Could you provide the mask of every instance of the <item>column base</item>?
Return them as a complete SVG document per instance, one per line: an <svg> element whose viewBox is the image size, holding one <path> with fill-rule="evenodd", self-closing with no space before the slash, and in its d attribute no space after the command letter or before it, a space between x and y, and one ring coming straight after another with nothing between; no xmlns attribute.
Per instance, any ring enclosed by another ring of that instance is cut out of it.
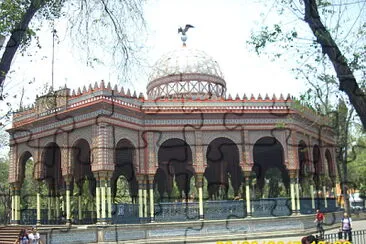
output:
<svg viewBox="0 0 366 244"><path fill-rule="evenodd" d="M18 220L11 220L10 223L12 225L20 225L20 221Z"/></svg>
<svg viewBox="0 0 366 244"><path fill-rule="evenodd" d="M204 215L199 215L199 220L204 220Z"/></svg>
<svg viewBox="0 0 366 244"><path fill-rule="evenodd" d="M244 218L252 218L253 217L251 213L248 213L246 217Z"/></svg>
<svg viewBox="0 0 366 244"><path fill-rule="evenodd" d="M101 219L97 219L97 224L100 225L107 225L108 223L108 219L106 218L99 218Z"/></svg>
<svg viewBox="0 0 366 244"><path fill-rule="evenodd" d="M148 217L139 217L138 221L139 221L140 224L145 224L151 222L151 219Z"/></svg>

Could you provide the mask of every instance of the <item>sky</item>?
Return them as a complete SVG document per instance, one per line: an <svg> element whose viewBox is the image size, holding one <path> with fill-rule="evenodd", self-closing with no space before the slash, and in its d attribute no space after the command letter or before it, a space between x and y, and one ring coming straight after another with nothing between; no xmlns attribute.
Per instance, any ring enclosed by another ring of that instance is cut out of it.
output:
<svg viewBox="0 0 366 244"><path fill-rule="evenodd" d="M144 10L146 25L146 32L141 34L141 46L142 50L139 55L146 61L143 66L130 81L121 80L116 74L115 70L107 65L87 66L85 60L85 51L74 45L73 40L65 31L67 27L64 20L55 21L57 36L54 51L54 88L66 86L72 89L89 85L101 80L124 87L125 91L129 88L133 91L144 93L146 98L146 87L149 81L149 74L156 61L167 52L182 48L182 43L177 29L191 23L194 27L187 32L187 47L202 50L218 62L225 79L227 88L227 95L243 97L244 92L248 97L252 94L257 95L288 94L296 96L305 89L305 83L300 80L296 80L290 70L292 66L288 63L274 62L265 56L258 56L251 47L247 44L252 30L259 30L262 24L270 24L277 19L272 5L266 6L267 1L243 0L152 0L145 5ZM44 89L45 84L50 84L52 75L52 64L53 38L52 29L49 24L44 26L39 33L40 49L34 43L27 50L25 54L16 53L11 69L5 82L4 93L8 94L6 101L0 103L0 113L4 113L9 110L6 103L10 103L14 110L18 109L23 88L24 90L23 105L29 105L34 103L36 95L41 93ZM5 128L11 128L11 123L7 120ZM99 53L104 52L101 47Z"/></svg>
<svg viewBox="0 0 366 244"><path fill-rule="evenodd" d="M202 50L218 62L227 84L227 95L243 97L243 93L250 95L281 94L297 96L307 88L304 80L297 80L291 70L294 64L291 60L274 62L264 55L258 56L247 43L250 39L251 31L258 31L262 25L270 25L277 21L277 15L273 5L266 5L267 1L246 0L152 0L147 2L144 11L146 23L146 33L141 34L141 46L142 50L140 54L146 61L143 69L139 70L131 81L127 82L118 78L115 71L107 65L101 65L93 67L87 66L84 59L85 53L73 44L73 40L65 32L65 23L61 20L55 23L58 37L54 49L54 88L62 87L66 84L71 89L89 85L101 80L122 86L146 95L149 73L155 62L165 53L183 47L177 29L191 23L194 27L187 32L187 47ZM23 88L24 90L23 106L34 103L36 95L41 93L46 83L51 84L52 64L52 30L49 25L45 25L39 33L40 49L33 44L24 55L18 53L13 62L11 70L5 82L4 93L10 94L5 102L0 103L0 114L8 110L6 102L10 102L14 110L18 107ZM10 122L5 127L10 128ZM304 25L305 33L308 28Z"/></svg>
<svg viewBox="0 0 366 244"><path fill-rule="evenodd" d="M74 47L69 37L64 34L62 21L58 23L58 41L55 46L54 87L58 87L66 85L72 89L76 89L80 86L92 84L102 79L113 84L118 84L145 94L150 69L163 53L182 47L180 36L177 32L178 27L190 24L196 26L187 33L188 37L187 46L204 51L217 61L224 75L227 85L227 93L234 96L238 93L242 97L244 93L249 94L284 94L289 93L296 96L303 90L305 86L303 81L296 80L290 70L291 66L287 63L273 62L264 56L259 57L246 43L249 39L251 30L258 30L263 19L262 14L268 15L271 11L271 6L266 6L263 2L256 2L252 0L210 0L202 0L198 1L188 0L156 0L148 2L145 8L145 14L147 34L144 39L142 56L148 61L143 72L139 73L133 81L127 83L117 78L113 69L103 66L94 68L88 67L80 59L84 54ZM24 86L27 93L28 101L24 100L25 105L33 102L35 94L39 93L46 82L50 82L51 77L52 34L50 28L44 28L40 36L41 50L32 46L32 57L17 54L7 83L4 90L11 95L19 94ZM15 104L20 102L15 99Z"/></svg>
<svg viewBox="0 0 366 244"><path fill-rule="evenodd" d="M292 57L274 61L265 55L258 56L247 43L250 39L251 31L259 31L262 26L272 25L280 20L273 1L261 0L148 0L144 8L144 15L146 22L146 33L135 32L136 36L141 38L138 44L141 48L139 55L145 60L143 67L138 69L133 78L127 82L117 76L115 70L108 63L91 67L86 65L85 59L85 51L74 45L73 40L65 31L66 27L65 20L59 20L55 22L58 37L54 49L54 88L62 87L66 84L68 88L75 89L104 80L118 85L146 95L146 86L149 82L148 77L155 62L165 53L183 47L177 29L191 23L194 27L187 32L187 47L202 50L218 62L225 79L227 87L227 95L243 97L244 93L251 95L280 94L297 96L307 88L306 81L299 79L295 79L295 75L290 69L296 66ZM25 54L17 53L5 83L4 92L9 94L5 102L0 102L0 115L8 110L6 103L10 103L15 111L18 106L22 92L24 88L23 106L34 103L36 95L41 93L46 83L50 84L52 75L52 28L46 24L39 33L40 49L34 44L30 46ZM306 23L291 16L282 27L292 28L296 24L300 36L311 39L312 35ZM346 7L355 7L357 11L351 17L356 18L360 5L347 5ZM107 38L101 30L101 38ZM103 49L99 47L98 53L103 53ZM349 21L348 25L353 25L353 21ZM6 129L12 125L8 122Z"/></svg>

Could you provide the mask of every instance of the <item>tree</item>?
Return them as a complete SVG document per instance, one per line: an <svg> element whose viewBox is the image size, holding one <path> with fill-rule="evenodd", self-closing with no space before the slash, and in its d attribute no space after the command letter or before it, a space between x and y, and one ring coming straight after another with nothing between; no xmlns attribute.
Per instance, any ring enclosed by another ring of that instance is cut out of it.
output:
<svg viewBox="0 0 366 244"><path fill-rule="evenodd" d="M355 33L354 39L358 42L349 43L347 48L341 46L337 43L332 34L333 33L336 38L340 32L341 23L339 18L336 22L330 17L335 17L336 12L333 8L338 5L342 6L342 2L335 4L325 0L300 0L301 6L295 1L289 0L279 0L279 10L282 15L286 9L295 14L295 17L304 21L310 28L314 38L307 43L311 48L304 52L300 52L298 46L299 44L294 41L303 43L306 37L299 37L299 32L295 27L291 30L287 31L283 31L285 25L276 24L272 30L266 26L258 33L253 33L249 44L253 45L258 54L267 44L282 41L282 48L287 48L294 51L300 59L306 60L301 63L301 69L306 62L311 63L309 59L311 55L315 56L315 64L319 63L319 58L322 54L326 55L337 76L337 81L338 89L344 92L355 109L361 120L364 129L366 129L366 109L365 78L365 72L361 70L365 68L365 61L366 46L363 41L366 29L366 25L360 20L361 24ZM357 80L354 72L360 69L363 73L361 78ZM335 28L331 29L324 24L328 17L328 24L335 22ZM359 47L359 50L352 50L352 45ZM281 57L282 54L276 53L276 58ZM344 55L347 50L348 58ZM337 15L342 16L341 12Z"/></svg>
<svg viewBox="0 0 366 244"><path fill-rule="evenodd" d="M349 154L349 162L348 164L350 179L353 188L358 189L360 190L363 195L366 195L366 163L365 165L366 159L366 135L362 135L356 140L356 144L352 146L351 151Z"/></svg>
<svg viewBox="0 0 366 244"><path fill-rule="evenodd" d="M120 72L126 71L128 65L134 61L134 53L137 47L131 37L131 28L135 32L140 33L138 28L143 24L142 10L143 0L126 0L128 1L116 0L111 1L103 0L83 0L75 2L70 0L4 0L0 5L0 19L2 19L0 26L0 41L6 37L5 46L0 62L0 95L3 100L2 89L16 52L25 50L33 39L37 39L37 32L44 23L52 23L57 19L64 17L70 22L70 33L75 39L79 41L86 50L89 66L93 60L94 62L99 60L91 50L94 50L93 45L104 47L106 51L101 54L105 55L109 50L114 58L115 64L124 67ZM109 35L108 38L100 38L101 30L105 34Z"/></svg>
<svg viewBox="0 0 366 244"><path fill-rule="evenodd" d="M7 181L8 177L9 159L7 158L0 158L0 224L8 224L10 220L11 208L11 200L10 187Z"/></svg>

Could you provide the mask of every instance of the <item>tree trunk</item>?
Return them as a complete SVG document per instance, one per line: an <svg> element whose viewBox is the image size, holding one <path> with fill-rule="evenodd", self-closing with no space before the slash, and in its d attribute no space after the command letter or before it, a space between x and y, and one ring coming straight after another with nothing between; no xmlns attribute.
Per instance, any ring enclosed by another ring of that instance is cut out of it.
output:
<svg viewBox="0 0 366 244"><path fill-rule="evenodd" d="M307 22L313 33L317 41L321 46L323 53L327 54L332 63L338 78L339 82L339 89L347 94L349 100L354 107L361 120L364 129L366 130L366 95L364 91L359 87L357 82L345 58L330 34L326 29L321 20L318 12L318 8L315 0L304 0L305 8L305 22Z"/></svg>
<svg viewBox="0 0 366 244"><path fill-rule="evenodd" d="M11 35L7 43L3 54L0 63L0 92L2 87L3 89L5 79L10 68L13 59L25 36L30 22L34 16L37 11L45 4L45 0L32 0L29 6L22 17L22 18L11 33ZM4 99L3 98L1 92L0 94L0 100Z"/></svg>

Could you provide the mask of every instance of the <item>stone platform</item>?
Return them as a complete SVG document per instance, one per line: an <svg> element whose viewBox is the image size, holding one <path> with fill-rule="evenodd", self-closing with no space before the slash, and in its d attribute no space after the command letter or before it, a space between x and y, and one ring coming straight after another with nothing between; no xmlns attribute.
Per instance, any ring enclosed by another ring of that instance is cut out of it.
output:
<svg viewBox="0 0 366 244"><path fill-rule="evenodd" d="M214 241L226 239L245 239L255 239L261 237L269 237L299 235L315 231L314 215L294 215L285 217L251 218L240 219L210 220L162 223L132 224L115 225L65 226L44 226L39 228L42 238L46 244L67 243L190 243L204 241ZM338 226L342 215L342 212L326 213L326 220L325 229L330 229Z"/></svg>

